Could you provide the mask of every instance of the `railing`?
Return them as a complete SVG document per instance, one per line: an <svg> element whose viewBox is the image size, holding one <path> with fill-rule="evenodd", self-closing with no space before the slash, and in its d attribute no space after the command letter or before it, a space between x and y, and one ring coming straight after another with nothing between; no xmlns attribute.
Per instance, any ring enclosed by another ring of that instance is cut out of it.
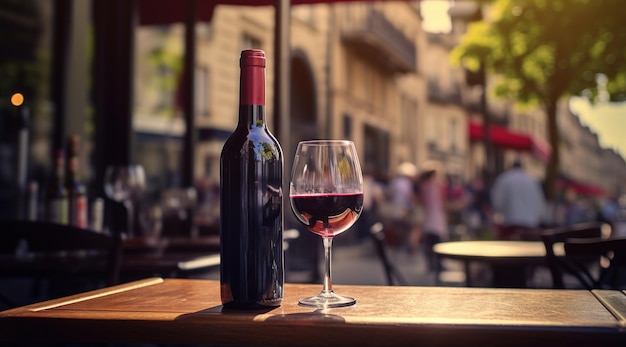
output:
<svg viewBox="0 0 626 347"><path fill-rule="evenodd" d="M427 93L429 101L448 104L454 104L461 105L462 101L460 88L456 85L449 88L445 88L441 85L439 81L432 79L427 79Z"/></svg>
<svg viewBox="0 0 626 347"><path fill-rule="evenodd" d="M354 11L341 23L342 28L341 33L343 42L352 47L365 56L371 58L378 64L389 71L397 73L405 73L416 72L416 68L417 64L416 59L417 56L415 43L408 38L388 19L380 12L369 7L364 8L358 8L362 11Z"/></svg>

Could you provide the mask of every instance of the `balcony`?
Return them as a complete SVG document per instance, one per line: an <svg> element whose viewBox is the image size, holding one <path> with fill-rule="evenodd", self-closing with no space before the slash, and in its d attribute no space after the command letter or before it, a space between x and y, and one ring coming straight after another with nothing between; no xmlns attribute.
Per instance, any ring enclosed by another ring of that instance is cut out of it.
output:
<svg viewBox="0 0 626 347"><path fill-rule="evenodd" d="M400 31L381 13L372 9L368 9L360 13L351 13L350 17L342 23L341 37L344 44L352 48L364 57L388 71L394 73L409 73L416 72L416 45Z"/></svg>
<svg viewBox="0 0 626 347"><path fill-rule="evenodd" d="M440 82L434 79L429 78L427 81L427 93L429 101L436 103L445 104L450 104L461 105L462 103L461 92L459 86L455 85L447 87L442 86Z"/></svg>

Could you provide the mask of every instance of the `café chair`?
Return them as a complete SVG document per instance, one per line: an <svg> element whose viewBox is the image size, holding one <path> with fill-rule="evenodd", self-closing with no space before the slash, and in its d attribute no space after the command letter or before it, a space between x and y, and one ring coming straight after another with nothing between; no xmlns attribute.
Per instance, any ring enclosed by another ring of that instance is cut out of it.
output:
<svg viewBox="0 0 626 347"><path fill-rule="evenodd" d="M590 273L597 270L599 264L597 258L584 257L564 252L556 252L555 247L563 245L566 240L574 238L579 239L593 239L602 237L602 229L604 224L599 222L589 222L585 223L580 223L569 226L560 227L544 230L541 234L541 240L543 241L546 251L546 263L550 271L554 288L559 289L565 288L565 276L573 276L579 285L586 288L589 286L587 275L581 271L583 266L587 269L586 272Z"/></svg>
<svg viewBox="0 0 626 347"><path fill-rule="evenodd" d="M565 253L567 257L572 259L571 263L579 272L584 280L585 287L588 289L626 289L626 238L612 238L608 239L596 238L591 239L587 238L572 238L565 240L564 245ZM595 259L600 265L599 271L595 274L589 271L585 263L580 262L576 259Z"/></svg>
<svg viewBox="0 0 626 347"><path fill-rule="evenodd" d="M123 234L109 234L67 225L38 221L16 220L0 220L0 277L9 278L33 278L35 285L43 280L55 280L61 283L61 288L71 287L71 282L75 280L86 279L102 282L106 285L118 284L122 257L122 248Z"/></svg>
<svg viewBox="0 0 626 347"><path fill-rule="evenodd" d="M391 261L387 255L385 237L383 223L377 222L370 227L370 235L374 243L377 254L382 264L388 285L392 286L396 283L400 285L407 285L407 282Z"/></svg>

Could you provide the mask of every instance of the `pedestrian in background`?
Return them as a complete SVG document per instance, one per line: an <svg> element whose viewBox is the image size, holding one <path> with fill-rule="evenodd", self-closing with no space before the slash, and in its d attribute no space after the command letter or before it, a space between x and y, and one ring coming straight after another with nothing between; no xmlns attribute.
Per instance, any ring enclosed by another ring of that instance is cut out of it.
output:
<svg viewBox="0 0 626 347"><path fill-rule="evenodd" d="M469 200L466 207L464 220L473 238L480 238L490 230L491 216L491 200L490 193L488 188L480 177L476 177L467 185L467 193L469 197Z"/></svg>
<svg viewBox="0 0 626 347"><path fill-rule="evenodd" d="M384 207L381 211L388 223L386 228L388 233L402 246L406 246L410 252L416 247L419 240L419 221L420 215L417 203L415 180L418 170L414 164L407 162L403 162L398 166L395 177L389 181L386 191L386 203Z"/></svg>
<svg viewBox="0 0 626 347"><path fill-rule="evenodd" d="M428 263L429 270L434 271L438 271L441 267L437 257L433 251L434 245L440 242L448 240L449 234L446 212L447 185L441 164L435 161L428 161L422 164L422 169L418 179L418 191L420 204L423 212L421 243L423 247L425 256Z"/></svg>
<svg viewBox="0 0 626 347"><path fill-rule="evenodd" d="M384 194L384 189L371 172L368 171L363 174L363 193L364 193L362 213L357 221L357 237L359 243L363 242L370 236L370 228L379 220L376 220L378 213L378 209L385 199Z"/></svg>
<svg viewBox="0 0 626 347"><path fill-rule="evenodd" d="M498 176L495 181L491 193L493 210L499 215L500 220L496 221L496 238L501 239L539 239L539 228L545 204L545 199L539 184L535 179L525 172L520 161L515 161L511 168Z"/></svg>

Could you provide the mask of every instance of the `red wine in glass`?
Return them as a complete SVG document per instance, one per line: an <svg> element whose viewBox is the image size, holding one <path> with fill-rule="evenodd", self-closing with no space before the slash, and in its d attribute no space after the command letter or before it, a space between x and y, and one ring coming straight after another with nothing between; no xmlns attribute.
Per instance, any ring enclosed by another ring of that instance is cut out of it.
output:
<svg viewBox="0 0 626 347"><path fill-rule="evenodd" d="M306 226L308 230L323 237L333 237L347 230L356 220L361 212L363 203L363 193L346 193L342 194L307 194L290 196L292 208L298 220Z"/></svg>

